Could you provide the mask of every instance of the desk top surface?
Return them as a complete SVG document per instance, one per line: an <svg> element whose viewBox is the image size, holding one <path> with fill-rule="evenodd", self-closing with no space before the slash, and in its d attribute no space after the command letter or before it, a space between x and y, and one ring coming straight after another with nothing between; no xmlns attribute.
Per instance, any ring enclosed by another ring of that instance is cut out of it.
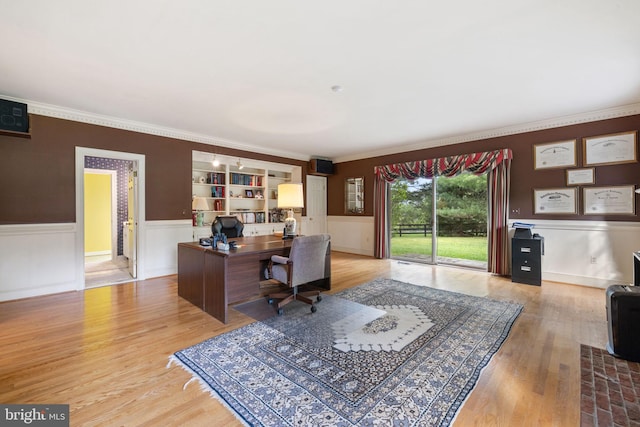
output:
<svg viewBox="0 0 640 427"><path fill-rule="evenodd" d="M254 253L272 251L290 247L293 240L289 239L283 240L280 236L266 235L260 236L251 236L236 238L230 238L229 241L235 241L237 244L237 249L226 251L217 250L209 246L203 246L196 242L189 242L179 243L178 245L211 252L221 256L235 256L250 253Z"/></svg>

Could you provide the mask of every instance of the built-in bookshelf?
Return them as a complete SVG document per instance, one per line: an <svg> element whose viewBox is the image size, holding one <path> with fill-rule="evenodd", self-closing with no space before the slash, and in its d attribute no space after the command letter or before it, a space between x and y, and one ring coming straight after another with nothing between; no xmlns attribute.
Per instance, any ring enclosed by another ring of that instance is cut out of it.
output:
<svg viewBox="0 0 640 427"><path fill-rule="evenodd" d="M267 234L281 229L286 214L277 208L277 185L286 182L300 182L301 168L296 166L216 155L209 153L193 151L192 172L192 198L200 197L207 201L207 210L201 210L202 225L196 224L197 212L193 210L194 239L211 235L211 225L217 215L236 215L245 225L245 235ZM218 165L214 166L213 160L218 160Z"/></svg>
<svg viewBox="0 0 640 427"><path fill-rule="evenodd" d="M230 175L229 192L229 214L238 216L244 224L263 223L267 222L266 208L264 198L265 186L264 188L266 169L261 169L244 167L240 171L237 166L231 166L229 174Z"/></svg>

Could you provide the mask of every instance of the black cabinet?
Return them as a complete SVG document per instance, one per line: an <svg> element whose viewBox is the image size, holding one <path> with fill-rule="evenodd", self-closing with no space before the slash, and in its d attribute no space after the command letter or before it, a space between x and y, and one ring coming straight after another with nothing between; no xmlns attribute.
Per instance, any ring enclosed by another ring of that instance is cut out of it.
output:
<svg viewBox="0 0 640 427"><path fill-rule="evenodd" d="M638 325L640 322L640 290L637 286L613 285L608 287L606 294L606 302L608 326L608 338L607 349L611 355L632 361L640 362L640 334L638 331Z"/></svg>
<svg viewBox="0 0 640 427"><path fill-rule="evenodd" d="M544 253L543 244L544 240L538 236L533 238L512 238L512 282L522 283L541 286L541 257Z"/></svg>

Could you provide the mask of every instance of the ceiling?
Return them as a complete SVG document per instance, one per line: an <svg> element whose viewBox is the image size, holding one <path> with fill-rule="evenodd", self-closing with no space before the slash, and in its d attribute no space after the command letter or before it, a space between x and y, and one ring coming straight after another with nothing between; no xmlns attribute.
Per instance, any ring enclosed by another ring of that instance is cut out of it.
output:
<svg viewBox="0 0 640 427"><path fill-rule="evenodd" d="M628 111L640 111L640 0L541 0L377 1L367 0L302 2L298 1L134 0L87 1L83 0L0 0L0 98L21 100L44 111L64 111L118 125L134 123L137 128L205 142L296 158L323 157L337 161L458 142L471 135L481 137L501 129L530 129L532 123L550 124L549 120L623 107Z"/></svg>

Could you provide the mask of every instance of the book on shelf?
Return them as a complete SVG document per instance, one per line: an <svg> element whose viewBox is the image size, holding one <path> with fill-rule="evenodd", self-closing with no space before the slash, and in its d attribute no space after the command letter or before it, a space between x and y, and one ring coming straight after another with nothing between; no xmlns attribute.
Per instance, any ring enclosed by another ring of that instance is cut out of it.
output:
<svg viewBox="0 0 640 427"><path fill-rule="evenodd" d="M262 176L256 175L252 175L237 173L231 173L230 178L232 186L233 185L255 186L262 187Z"/></svg>
<svg viewBox="0 0 640 427"><path fill-rule="evenodd" d="M211 186L211 191L212 197L217 198L224 198L225 192L225 187L221 186L213 186L212 188Z"/></svg>
<svg viewBox="0 0 640 427"><path fill-rule="evenodd" d="M225 183L224 173L214 172L210 172L208 177L207 179L207 183L214 184L224 185Z"/></svg>

